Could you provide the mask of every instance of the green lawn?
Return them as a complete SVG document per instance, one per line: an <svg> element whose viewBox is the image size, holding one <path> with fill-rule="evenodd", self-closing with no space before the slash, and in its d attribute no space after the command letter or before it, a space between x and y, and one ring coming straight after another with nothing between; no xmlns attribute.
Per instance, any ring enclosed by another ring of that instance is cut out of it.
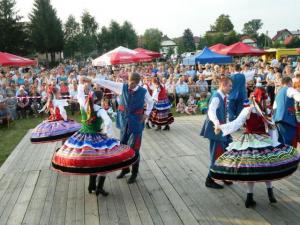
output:
<svg viewBox="0 0 300 225"><path fill-rule="evenodd" d="M11 123L9 128L8 129L6 125L1 124L0 127L0 166L3 164L6 159L21 140L28 131L28 130L33 128L43 120L44 119L40 117L38 118L31 117L27 119L22 119L14 121ZM76 121L80 121L79 116L80 115L75 115L77 116L73 117ZM69 117L72 118L72 116Z"/></svg>

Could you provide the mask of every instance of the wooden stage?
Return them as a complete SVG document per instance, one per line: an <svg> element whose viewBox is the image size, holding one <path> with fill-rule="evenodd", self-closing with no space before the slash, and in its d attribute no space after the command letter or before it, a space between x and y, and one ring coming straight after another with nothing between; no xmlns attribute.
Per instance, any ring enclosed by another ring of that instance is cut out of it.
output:
<svg viewBox="0 0 300 225"><path fill-rule="evenodd" d="M261 183L255 186L255 198L257 205L255 209L246 209L244 205L245 191L245 185L237 183L222 190L207 189L204 185L209 161L208 141L198 135L204 117L199 116L177 117L169 132L149 130L145 130L141 152L142 156L140 173L136 184L128 185L125 179L119 180L115 179L117 173L110 174L105 184L105 189L111 193L107 198L87 193L88 177L78 176L65 176L57 174L49 169L52 154L61 143L33 145L29 141L30 133L25 136L0 169L0 224L55 225L63 224L70 225L84 224L89 225L160 225L231 224L257 225L268 224L284 224L295 225L300 224L300 170L287 179L274 183L275 194L279 203L270 205L268 201L265 185Z"/></svg>

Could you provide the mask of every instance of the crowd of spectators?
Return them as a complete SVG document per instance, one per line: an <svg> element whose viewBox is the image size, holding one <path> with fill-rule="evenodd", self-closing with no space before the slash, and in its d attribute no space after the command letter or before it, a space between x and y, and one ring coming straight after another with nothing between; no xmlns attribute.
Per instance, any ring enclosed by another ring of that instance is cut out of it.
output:
<svg viewBox="0 0 300 225"><path fill-rule="evenodd" d="M151 81L153 76L158 77L167 90L170 101L172 102L177 112L191 114L199 112L205 115L210 97L217 89L219 81L222 77L229 76L234 72L234 64L230 65L215 65L211 64L192 66L185 66L181 64L175 65L164 63L156 63L141 65L123 65L108 67L94 68L88 62L85 66L80 66L72 61L60 65L53 69L48 70L42 67L22 68L18 68L0 67L0 120L7 118L14 120L25 118L32 116L37 117L47 98L47 89L52 86L57 88L60 92L62 97L70 99L69 109L72 115L79 111L79 107L76 100L78 80L79 76L88 76L91 80L102 79L107 79L125 83L130 72L138 72L144 77L143 82L148 84L149 88L153 88ZM247 62L242 64L242 72L246 77L248 93L252 91L254 87L258 86L266 88L269 98L269 104L272 105L276 94L281 86L281 81L282 77L288 76L292 78L294 83L294 87L300 91L300 59L294 68L291 61L285 59L280 61L274 60L271 63L267 64L259 60L255 62ZM115 95L108 90L103 89L97 85L93 86L98 104L102 104L105 108L111 108L112 112L116 107ZM299 104L296 111L300 111Z"/></svg>

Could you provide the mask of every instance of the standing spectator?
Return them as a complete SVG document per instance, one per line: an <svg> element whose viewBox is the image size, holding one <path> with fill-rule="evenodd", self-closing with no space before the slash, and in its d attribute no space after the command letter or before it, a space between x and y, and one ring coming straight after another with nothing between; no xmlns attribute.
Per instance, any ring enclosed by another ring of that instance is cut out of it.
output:
<svg viewBox="0 0 300 225"><path fill-rule="evenodd" d="M269 72L266 77L267 87L267 91L268 95L270 98L270 104L273 105L275 97L275 77L274 70L271 66L269 69Z"/></svg>
<svg viewBox="0 0 300 225"><path fill-rule="evenodd" d="M232 89L230 93L228 98L229 100L228 115L229 113L229 121L232 121L239 115L243 108L243 101L247 98L246 87L246 80L244 74L241 73L241 68L239 64L235 64L235 73L230 76L232 83Z"/></svg>

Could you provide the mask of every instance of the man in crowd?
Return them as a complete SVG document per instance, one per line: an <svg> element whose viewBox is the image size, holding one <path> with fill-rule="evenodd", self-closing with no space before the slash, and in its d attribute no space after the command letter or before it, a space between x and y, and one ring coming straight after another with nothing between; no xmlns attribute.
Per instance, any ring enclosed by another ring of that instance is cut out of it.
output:
<svg viewBox="0 0 300 225"><path fill-rule="evenodd" d="M239 64L236 64L234 68L235 69L235 73L230 76L230 78L232 82L232 89L229 95L229 106L228 110L229 114L229 121L232 121L239 115L243 108L243 103L246 98L247 98L246 83L245 75L241 73L241 68Z"/></svg>

